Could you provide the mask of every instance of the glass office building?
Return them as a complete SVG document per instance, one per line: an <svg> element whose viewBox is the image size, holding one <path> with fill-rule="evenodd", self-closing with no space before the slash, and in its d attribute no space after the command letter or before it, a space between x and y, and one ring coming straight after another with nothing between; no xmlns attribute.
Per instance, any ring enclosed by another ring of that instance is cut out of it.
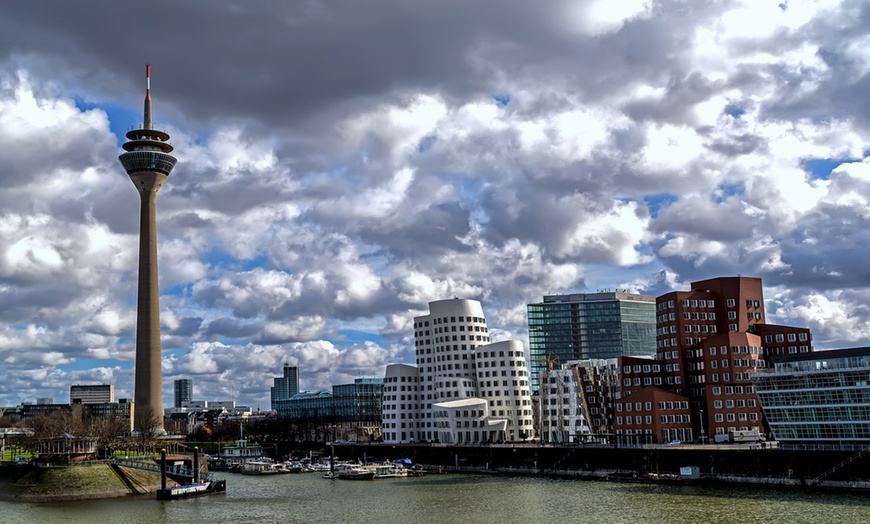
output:
<svg viewBox="0 0 870 524"><path fill-rule="evenodd" d="M541 303L528 304L529 349L531 364L532 390L537 391L541 372L550 366L554 367L574 360L614 358L624 356L646 356L655 354L656 344L656 299L652 296L615 292L589 294L547 295Z"/></svg>
<svg viewBox="0 0 870 524"><path fill-rule="evenodd" d="M863 347L775 357L773 371L754 373L752 379L761 407L773 437L783 443L812 442L821 443L870 443L870 347Z"/></svg>
<svg viewBox="0 0 870 524"><path fill-rule="evenodd" d="M333 423L369 420L375 420L380 424L382 409L383 378L357 378L352 384L334 385L331 392L324 391L299 393L288 399L277 400L274 407L279 418L286 418L300 420L313 420Z"/></svg>

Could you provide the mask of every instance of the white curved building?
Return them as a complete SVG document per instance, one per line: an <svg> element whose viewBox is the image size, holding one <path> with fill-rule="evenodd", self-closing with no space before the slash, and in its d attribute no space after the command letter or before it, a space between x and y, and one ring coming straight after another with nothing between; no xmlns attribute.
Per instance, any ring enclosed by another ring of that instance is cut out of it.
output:
<svg viewBox="0 0 870 524"><path fill-rule="evenodd" d="M491 344L485 318L479 301L456 298L430 302L430 314L414 318L416 358L417 367L399 364L388 366L384 381L384 441L392 443L424 442L467 443L506 441L521 441L534 436L530 391L528 359L520 341L508 341Z"/></svg>

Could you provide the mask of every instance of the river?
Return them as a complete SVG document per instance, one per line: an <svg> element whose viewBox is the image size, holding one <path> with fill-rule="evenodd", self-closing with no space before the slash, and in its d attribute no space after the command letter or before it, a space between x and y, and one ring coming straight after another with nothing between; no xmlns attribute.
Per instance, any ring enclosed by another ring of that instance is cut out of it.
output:
<svg viewBox="0 0 870 524"><path fill-rule="evenodd" d="M0 503L0 523L26 523L153 524L159 522L185 523L378 523L382 524L451 523L639 523L709 524L728 523L850 524L870 522L870 495L847 493L805 492L786 489L678 486L465 475L433 475L416 478L363 481L324 480L314 473L256 477L227 474L228 493L177 501L156 501L153 495L106 500L48 504Z"/></svg>

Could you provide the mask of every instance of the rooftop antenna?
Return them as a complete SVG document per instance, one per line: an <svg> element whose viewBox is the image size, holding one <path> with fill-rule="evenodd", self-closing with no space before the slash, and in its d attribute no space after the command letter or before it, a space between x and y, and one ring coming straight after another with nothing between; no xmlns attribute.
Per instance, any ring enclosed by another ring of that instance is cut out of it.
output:
<svg viewBox="0 0 870 524"><path fill-rule="evenodd" d="M146 64L146 94L144 102L144 129L152 129L152 118L150 90L150 64Z"/></svg>

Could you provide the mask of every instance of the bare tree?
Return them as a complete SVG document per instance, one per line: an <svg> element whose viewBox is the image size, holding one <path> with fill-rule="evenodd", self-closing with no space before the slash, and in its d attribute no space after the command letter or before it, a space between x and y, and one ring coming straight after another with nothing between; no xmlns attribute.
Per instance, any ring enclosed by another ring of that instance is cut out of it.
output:
<svg viewBox="0 0 870 524"><path fill-rule="evenodd" d="M96 439L96 443L98 454L101 458L108 458L112 456L115 450L121 442L120 437L129 432L129 427L122 418L114 416L99 416L90 418L89 436Z"/></svg>
<svg viewBox="0 0 870 524"><path fill-rule="evenodd" d="M59 410L37 415L29 419L28 424L34 433L34 438L53 438L65 433L75 436L86 436L86 432L80 417L76 416L71 412Z"/></svg>
<svg viewBox="0 0 870 524"><path fill-rule="evenodd" d="M144 450L152 450L157 437L162 433L163 427L162 414L160 414L152 407L145 407L141 408L135 408L134 423L137 433L137 440Z"/></svg>

